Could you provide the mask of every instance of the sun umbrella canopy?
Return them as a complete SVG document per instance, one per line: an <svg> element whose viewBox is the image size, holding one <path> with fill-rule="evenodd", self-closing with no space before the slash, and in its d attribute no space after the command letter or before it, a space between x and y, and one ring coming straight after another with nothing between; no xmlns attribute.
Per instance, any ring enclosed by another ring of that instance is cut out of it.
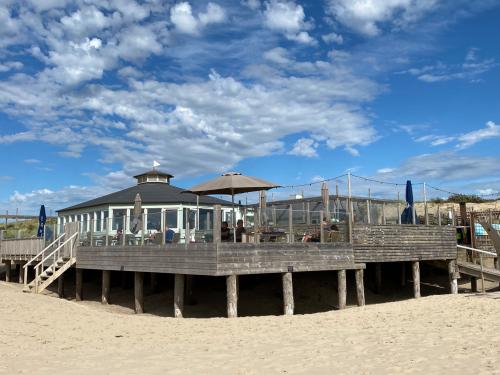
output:
<svg viewBox="0 0 500 375"><path fill-rule="evenodd" d="M39 225L37 233L37 237L43 237L44 233L44 228L46 221L46 213L45 206L43 205L41 205L39 216Z"/></svg>
<svg viewBox="0 0 500 375"><path fill-rule="evenodd" d="M406 198L407 206L403 211L401 215L401 223L404 224L414 224L418 223L414 219L413 211L414 209L414 200L413 195L412 184L410 180L408 180L406 186Z"/></svg>
<svg viewBox="0 0 500 375"><path fill-rule="evenodd" d="M226 173L215 179L198 185L185 192L200 195L221 194L230 195L263 190L268 190L279 186L264 180L258 178L247 176L234 172Z"/></svg>
<svg viewBox="0 0 500 375"><path fill-rule="evenodd" d="M137 193L135 199L134 203L133 218L131 225L131 232L135 234L139 232L142 228L142 201L141 197L139 193Z"/></svg>

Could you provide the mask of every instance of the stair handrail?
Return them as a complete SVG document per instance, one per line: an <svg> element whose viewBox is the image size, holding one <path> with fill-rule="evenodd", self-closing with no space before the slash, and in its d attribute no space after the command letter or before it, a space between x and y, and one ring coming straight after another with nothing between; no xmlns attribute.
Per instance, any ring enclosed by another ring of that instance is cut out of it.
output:
<svg viewBox="0 0 500 375"><path fill-rule="evenodd" d="M63 233L55 240L47 246L32 258L22 267L26 270L27 267L33 262L41 255L51 247L57 242L61 240L65 235L65 233Z"/></svg>
<svg viewBox="0 0 500 375"><path fill-rule="evenodd" d="M457 245L457 248L460 248L472 251L477 252L479 253L480 263L480 268L481 278L482 284L481 282L482 288L482 292L485 293L485 284L484 273L483 258L483 254L491 255L495 257L497 257L497 253L490 252L466 246L461 245Z"/></svg>
<svg viewBox="0 0 500 375"><path fill-rule="evenodd" d="M47 255L34 267L35 271L35 292L37 292L38 285L40 272L40 267L43 267L44 262L53 256L56 258L55 255L57 252L69 242L79 235L79 232L75 232L67 239L48 255ZM70 260L73 256L73 245L70 249ZM54 259L54 265L58 259Z"/></svg>

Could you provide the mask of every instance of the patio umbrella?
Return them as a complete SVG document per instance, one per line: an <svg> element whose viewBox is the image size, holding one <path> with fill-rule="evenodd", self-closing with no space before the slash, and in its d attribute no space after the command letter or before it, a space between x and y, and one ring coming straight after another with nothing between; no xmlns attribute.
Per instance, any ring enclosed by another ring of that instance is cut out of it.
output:
<svg viewBox="0 0 500 375"><path fill-rule="evenodd" d="M268 190L279 186L264 180L255 177L245 176L240 173L234 172L228 172L217 178L198 185L184 192L185 193L191 193L199 195L207 195L216 194L231 195L232 199L232 216L233 228L235 224L234 195L248 192Z"/></svg>
<svg viewBox="0 0 500 375"><path fill-rule="evenodd" d="M43 237L44 233L44 228L46 221L46 215L45 206L43 205L42 204L40 208L39 219L39 225L37 233L37 237Z"/></svg>
<svg viewBox="0 0 500 375"><path fill-rule="evenodd" d="M141 197L139 193L137 193L135 199L134 204L133 217L131 225L131 232L135 234L136 234L141 230L143 226L142 221L142 201Z"/></svg>
<svg viewBox="0 0 500 375"><path fill-rule="evenodd" d="M414 206L414 200L413 195L412 184L410 180L407 180L406 187L406 198L407 206L403 211L401 215L401 223L404 224L417 224L417 222L413 214Z"/></svg>
<svg viewBox="0 0 500 375"><path fill-rule="evenodd" d="M323 182L321 190L322 201L324 210L324 214L328 221L330 220L329 203L329 193L328 186L326 182ZM323 220L323 218L320 219Z"/></svg>

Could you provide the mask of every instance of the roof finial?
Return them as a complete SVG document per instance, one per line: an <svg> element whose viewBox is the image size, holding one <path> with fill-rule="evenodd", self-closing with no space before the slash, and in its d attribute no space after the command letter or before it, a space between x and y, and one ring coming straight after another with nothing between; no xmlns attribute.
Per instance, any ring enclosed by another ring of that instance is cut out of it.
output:
<svg viewBox="0 0 500 375"><path fill-rule="evenodd" d="M160 162L159 164L155 159L153 162L153 170L156 170L156 167L160 166Z"/></svg>

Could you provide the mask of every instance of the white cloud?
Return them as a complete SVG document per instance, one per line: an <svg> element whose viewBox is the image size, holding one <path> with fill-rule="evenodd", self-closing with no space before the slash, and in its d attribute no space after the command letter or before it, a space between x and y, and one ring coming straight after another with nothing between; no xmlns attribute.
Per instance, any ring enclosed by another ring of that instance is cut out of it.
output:
<svg viewBox="0 0 500 375"><path fill-rule="evenodd" d="M497 138L500 137L500 125L495 124L493 121L488 121L485 128L469 132L458 137L459 142L458 147L463 149L471 146L477 143L487 139Z"/></svg>
<svg viewBox="0 0 500 375"><path fill-rule="evenodd" d="M322 38L324 42L329 43L343 44L343 39L342 35L341 35L334 32L328 34L322 35Z"/></svg>
<svg viewBox="0 0 500 375"><path fill-rule="evenodd" d="M378 174L383 174L390 173L394 171L394 168L382 168L378 170L377 171Z"/></svg>
<svg viewBox="0 0 500 375"><path fill-rule="evenodd" d="M282 64L288 64L292 62L288 55L288 51L284 48L280 47L276 47L272 49L265 52L263 56L265 59L275 63Z"/></svg>
<svg viewBox="0 0 500 375"><path fill-rule="evenodd" d="M170 16L171 22L175 25L175 29L180 33L194 35L198 35L204 27L210 24L221 23L225 21L226 17L225 10L217 4L209 2L205 12L200 12L196 17L193 13L191 5L187 2L181 2L173 6L170 11Z"/></svg>
<svg viewBox="0 0 500 375"><path fill-rule="evenodd" d="M448 136L432 135L424 135L426 136L422 136L415 139L416 142L428 142L433 146L438 146L447 144L455 140L457 138L455 137Z"/></svg>
<svg viewBox="0 0 500 375"><path fill-rule="evenodd" d="M37 164L41 163L41 161L37 159L26 159L25 158L24 163L29 164Z"/></svg>
<svg viewBox="0 0 500 375"><path fill-rule="evenodd" d="M9 62L0 63L0 73L7 72L11 70L19 70L23 68L23 64L21 62L13 61L7 61Z"/></svg>
<svg viewBox="0 0 500 375"><path fill-rule="evenodd" d="M301 138L297 140L289 154L300 156L309 157L317 157L318 155L316 149L318 145L313 139L305 138Z"/></svg>
<svg viewBox="0 0 500 375"><path fill-rule="evenodd" d="M264 18L265 25L270 29L283 33L287 39L306 44L312 44L316 42L305 30L311 29L311 24L305 21L305 14L302 6L292 1L286 1L272 0L265 3Z"/></svg>
<svg viewBox="0 0 500 375"><path fill-rule="evenodd" d="M241 3L245 6L253 10L255 10L260 9L261 5L261 1L259 0L242 0Z"/></svg>
<svg viewBox="0 0 500 375"><path fill-rule="evenodd" d="M438 5L438 0L328 0L327 10L337 21L359 33L368 36L375 36L381 33L381 27L386 23L398 27L402 27L421 18L427 13L435 9Z"/></svg>

